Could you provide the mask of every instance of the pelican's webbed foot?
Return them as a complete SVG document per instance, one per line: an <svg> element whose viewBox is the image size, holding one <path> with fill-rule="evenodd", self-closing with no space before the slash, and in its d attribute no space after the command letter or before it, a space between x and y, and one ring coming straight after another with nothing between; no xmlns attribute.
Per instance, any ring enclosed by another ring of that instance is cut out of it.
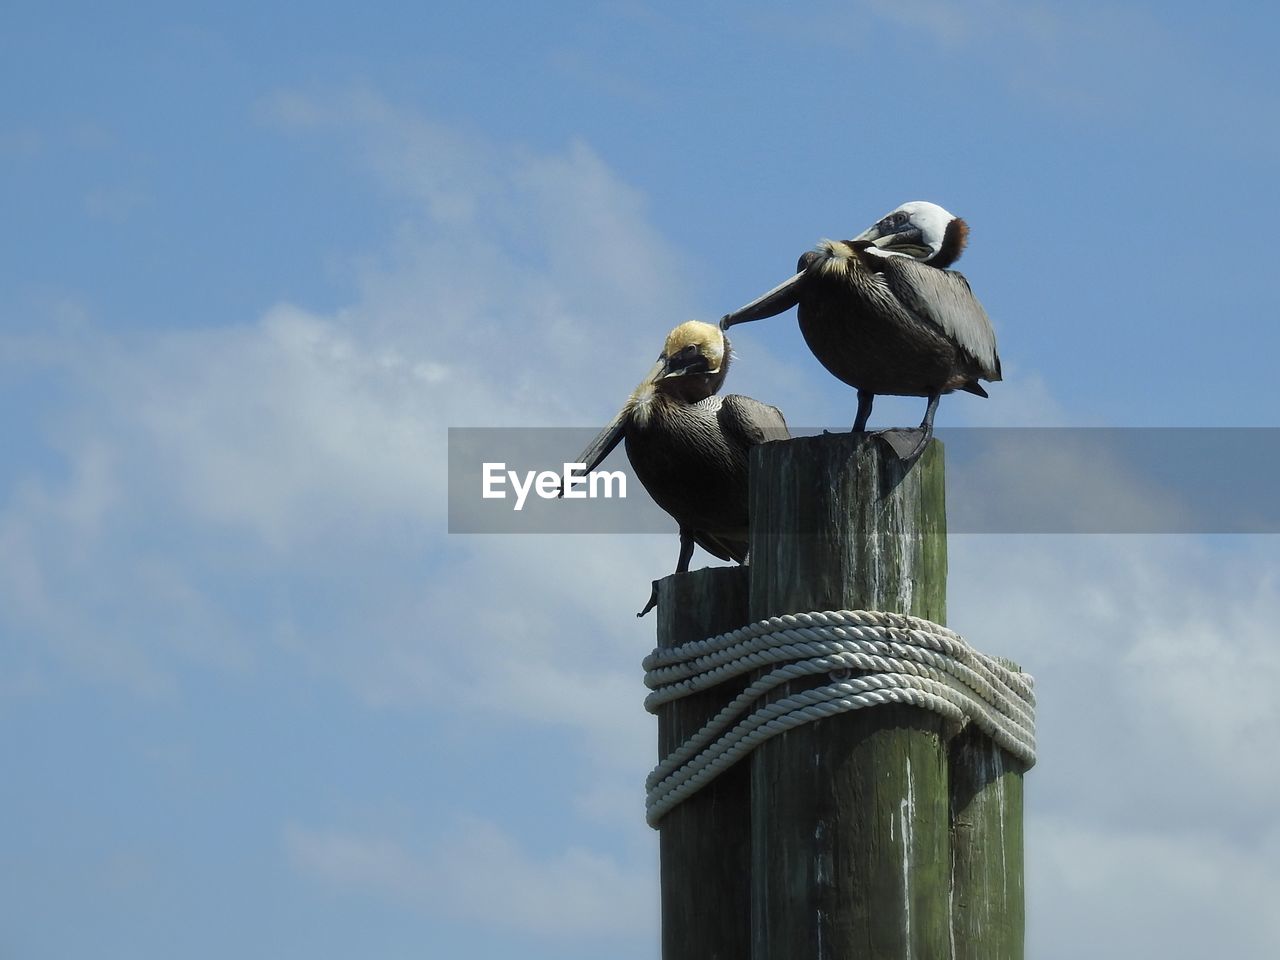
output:
<svg viewBox="0 0 1280 960"><path fill-rule="evenodd" d="M929 396L925 415L919 427L912 429L894 429L882 431L878 435L882 437L899 458L905 462L912 462L923 453L933 435L933 421L941 395L936 393Z"/></svg>
<svg viewBox="0 0 1280 960"><path fill-rule="evenodd" d="M900 460L908 463L913 461L922 454L932 436L932 430L927 430L921 426L917 428L895 428L878 432L874 435L883 440Z"/></svg>

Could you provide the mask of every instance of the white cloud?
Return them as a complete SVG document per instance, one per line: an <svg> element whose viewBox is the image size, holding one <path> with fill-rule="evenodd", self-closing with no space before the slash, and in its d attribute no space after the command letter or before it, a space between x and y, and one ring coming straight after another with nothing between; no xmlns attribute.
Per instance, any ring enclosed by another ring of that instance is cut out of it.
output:
<svg viewBox="0 0 1280 960"><path fill-rule="evenodd" d="M37 696L59 669L153 694L181 692L181 666L191 660L227 671L255 669L257 650L275 644L306 671L340 683L373 709L421 709L562 729L585 770L570 802L587 816L641 824L641 781L653 758L653 721L642 712L639 661L652 641L652 621L634 621L652 578L672 568L676 537L445 537L445 426L598 422L614 410L690 300L680 260L646 220L644 200L583 142L550 153L478 142L361 94L325 103L283 95L266 111L281 125L348 145L405 211L390 252L363 265L358 301L328 315L285 303L216 328L126 338L79 328L4 340L0 354L59 370L70 386L51 416L59 472L32 467L0 506L0 619L20 640L4 691ZM1241 910L1176 861L1180 849L1205 862L1207 877L1241 876L1273 899L1276 772L1257 759L1280 732L1273 696L1280 670L1267 626L1280 618L1275 555L1263 544L1233 553L1179 539L1010 538L957 539L952 549L952 622L984 650L1015 657L1040 676L1042 761L1027 779L1033 823L1028 876L1054 899L1032 921L1057 934L1057 917L1104 917L1103 930L1128 922L1115 911L1132 887L1152 891L1127 936L1176 920L1197 899L1227 943L1276 941L1267 919L1240 919ZM582 846L536 855L490 824L473 821L423 856L394 837L294 828L285 841L299 869L340 886L371 890L424 910L485 920L496 895L516 928L541 935L628 936L653 929L653 876ZM1061 416L1052 394L1030 374L1005 384L982 417ZM814 363L749 356L755 370L771 363L785 379L769 401L815 411ZM1203 832L1208 821L1226 822L1225 837ZM1269 902L1243 890L1246 906Z"/></svg>
<svg viewBox="0 0 1280 960"><path fill-rule="evenodd" d="M650 577L667 574L675 564L676 537L627 535L551 536L486 536L467 546L467 559L443 569L422 585L415 606L388 628L379 623L372 647L367 640L348 654L324 650L319 670L343 676L370 704L407 710L423 703L500 723L534 724L556 728L591 765L586 792L615 791L630 798L610 815L619 823L638 822L643 810L642 781L655 759L655 721L644 711L641 660L653 644L653 617L638 621L634 616L648 595Z"/></svg>
<svg viewBox="0 0 1280 960"><path fill-rule="evenodd" d="M540 152L515 144L493 144L471 139L411 113L398 111L372 93L358 92L332 97L324 103L284 93L263 104L262 115L293 131L327 134L353 146L358 159L398 201L413 200L389 258L365 269L361 302L344 317L367 330L390 329L401 343L418 343L458 361L481 382L524 392L535 369L539 380L520 398L537 413L564 414L584 405L581 397L600 397L600 407L620 403L669 329L686 318L691 274L649 221L644 196L620 179L585 141L573 141L560 152ZM614 397L591 389L599 383L618 384L624 396Z"/></svg>
<svg viewBox="0 0 1280 960"><path fill-rule="evenodd" d="M562 787L566 805L614 832L590 845L551 837L536 855L493 825L469 820L420 856L395 838L295 828L286 837L291 858L306 873L449 921L490 922L496 898L514 931L559 940L652 938L657 923L652 857L635 866L603 852L610 842L651 852L655 839L643 822L643 779L653 760L653 720L642 710L641 658L652 641L652 620L635 622L651 580L674 566L677 537L449 537L445 534L447 425L599 423L620 404L672 325L684 319L685 281L676 258L646 220L643 199L582 142L549 154L477 143L362 95L325 107L294 96L276 104L277 115L353 147L405 213L388 253L360 264L360 296L329 315L286 302L219 327L140 335L105 334L82 314L72 328L7 340L10 361L52 369L69 385L57 415L58 458L73 466L64 482L37 468L0 509L0 568L7 603L0 622L22 626L21 642L6 653L6 696L35 696L71 675L153 696L181 697L191 663L225 672L298 669L312 682L343 688L358 709L402 711L418 720L446 716L495 728L535 725L555 729L578 772Z"/></svg>
<svg viewBox="0 0 1280 960"><path fill-rule="evenodd" d="M0 606L12 643L7 646L11 670L28 679L9 690L27 694L48 689L48 680L39 680L50 666L69 667L98 681L118 683L147 696L171 695L175 681L167 665L156 658L157 649L181 650L203 662L237 670L244 665L244 651L238 644L216 642L220 619L215 606L174 572L161 554L142 545L127 551L119 550L121 531L132 532L120 514L135 514L141 505L130 504L123 461L127 455L115 438L93 438L64 452L68 468L66 481L50 482L31 477L21 479L0 511Z"/></svg>
<svg viewBox="0 0 1280 960"><path fill-rule="evenodd" d="M1028 956L1055 958L1148 954L1193 960L1207 956L1271 956L1280 946L1280 928L1269 905L1280 892L1276 855L1280 832L1274 798L1280 794L1280 771L1265 759L1280 733L1280 715L1273 692L1280 683L1280 663L1272 626L1280 615L1280 555L1270 537L1218 539L1167 536L977 536L952 539L950 624L986 653L1010 656L1037 677L1039 760L1026 777Z"/></svg>
<svg viewBox="0 0 1280 960"><path fill-rule="evenodd" d="M0 617L21 625L24 676L56 668L154 693L180 694L182 666L191 661L231 671L257 669L272 648L375 708L448 709L564 728L596 773L587 792L633 790L639 823L642 779L652 758L652 721L642 712L639 660L652 640L652 620L634 621L652 580L674 566L676 537L445 537L446 426L599 422L618 406L685 307L684 279L677 259L646 219L643 199L582 142L551 154L479 143L360 93L328 103L280 96L268 112L279 122L350 146L405 211L389 253L362 263L359 300L326 316L291 303L215 328L112 335L81 313L72 328L6 340L9 360L54 370L68 387L57 414L58 457L75 466L68 485L37 469L0 510L0 567L13 602Z"/></svg>
<svg viewBox="0 0 1280 960"><path fill-rule="evenodd" d="M115 401L128 406L138 441L154 458L167 494L179 497L188 516L199 521L240 525L262 542L278 549L311 542L315 532L339 523L353 527L383 518L420 523L438 516L445 476L440 457L441 430L433 421L433 401L453 388L450 369L426 357L406 356L392 343L363 341L338 323L283 305L252 326L174 335L123 361L119 379L106 386Z"/></svg>
<svg viewBox="0 0 1280 960"><path fill-rule="evenodd" d="M181 524L206 530L227 526L276 551L311 550L319 534L339 527L347 537L372 520L430 526L444 517L444 441L446 425L598 423L621 402L670 326L683 319L683 280L675 258L645 219L642 201L582 142L550 155L474 143L362 93L325 106L297 96L277 98L272 115L323 128L331 138L354 141L397 198L417 198L388 257L364 264L360 301L327 317L288 303L268 309L259 320L150 336L71 335L7 340L14 361L53 366L71 382L70 414L63 426L67 458L83 459L92 443L114 455L125 505L146 501L172 508ZM440 208L460 198L471 208L465 216ZM35 475L30 489L44 490L48 482Z"/></svg>
<svg viewBox="0 0 1280 960"><path fill-rule="evenodd" d="M293 827L285 832L285 848L296 870L342 889L368 891L446 919L504 927L539 938L628 940L652 936L657 916L657 889L651 870L620 863L578 846L551 856L537 858L492 823L470 818L457 825L424 856L416 856L391 839Z"/></svg>
<svg viewBox="0 0 1280 960"><path fill-rule="evenodd" d="M986 531L1107 532L1135 533L1189 529L1200 519L1193 501L1170 484L1170 478L1154 468L1127 460L1123 435L1086 431L1035 429L954 434L954 466L948 470L950 528L959 532Z"/></svg>
<svg viewBox="0 0 1280 960"><path fill-rule="evenodd" d="M1092 956L1156 956L1192 960L1213 956L1266 957L1280 951L1280 919L1273 907L1280 892L1280 873L1274 863L1280 848L1280 833L1272 832L1258 845L1244 848L1218 835L1212 828L1174 832L1105 828L1060 817L1033 816L1028 817L1027 844L1037 869L1028 879L1028 918L1034 937L1028 944L1028 954L1052 960Z"/></svg>
<svg viewBox="0 0 1280 960"><path fill-rule="evenodd" d="M1041 374L1033 370L1024 370L1015 364L1007 364L1005 372L1006 379L990 387L988 399L974 398L964 395L956 395L956 399L947 401L947 415L957 423L973 427L1027 427L1048 428L1082 424L1070 422L1071 414L1065 410Z"/></svg>
<svg viewBox="0 0 1280 960"><path fill-rule="evenodd" d="M787 38L804 45L821 44L853 50L867 76L932 96L949 90L948 79L979 73L1002 81L1013 96L1030 99L1079 119L1151 125L1152 133L1183 145L1188 136L1158 130L1152 119L1171 115L1203 136L1227 136L1273 155L1278 144L1273 131L1255 118L1275 113L1275 92L1249 64L1235 75L1222 72L1200 38L1183 34L1154 8L1098 3L1065 4L1011 0L971 0L963 5L939 0L858 0L807 7L805 17L761 15L757 18L772 39Z"/></svg>
<svg viewBox="0 0 1280 960"><path fill-rule="evenodd" d="M970 39L974 29L973 16L975 12L972 6L965 8L935 0L908 0L904 2L890 3L883 0L864 0L863 6L875 15L912 28L923 29L939 42L949 44L957 44Z"/></svg>
<svg viewBox="0 0 1280 960"><path fill-rule="evenodd" d="M951 623L985 652L1010 656L1038 677L1040 762L1027 781L1035 809L1103 825L1186 831L1201 823L1210 809L1225 833L1241 838L1279 827L1272 798L1280 794L1280 770L1256 759L1280 733L1280 712L1271 693L1280 683L1280 664L1271 627L1280 617L1279 555L1268 537L1215 542L1165 535L1145 537L964 537L952 551Z"/></svg>
<svg viewBox="0 0 1280 960"><path fill-rule="evenodd" d="M960 6L934 0L862 0L856 6L866 14L905 29L922 32L934 43L969 56L978 51L1022 87L1085 105L1101 90L1130 94L1136 81L1142 79L1138 65L1161 61L1173 51L1173 39L1160 20L1142 11L1097 5L1067 7L1041 2L1016 2L1012 0L979 0ZM1090 63L1089 75L1079 69L1082 61ZM1133 43L1134 37L1142 37L1140 50ZM1145 80L1154 87L1154 78Z"/></svg>

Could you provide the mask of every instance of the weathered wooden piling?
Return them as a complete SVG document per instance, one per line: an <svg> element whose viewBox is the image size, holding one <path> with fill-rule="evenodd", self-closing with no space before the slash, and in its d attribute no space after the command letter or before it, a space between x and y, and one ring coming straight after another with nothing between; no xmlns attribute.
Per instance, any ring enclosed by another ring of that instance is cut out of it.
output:
<svg viewBox="0 0 1280 960"><path fill-rule="evenodd" d="M948 884L950 875L946 743L942 718L921 708L896 704L862 710L797 727L761 745L752 755L753 861L753 956L773 960L861 957L942 957L949 954ZM752 452L750 617L757 619L800 611L862 609L914 614L940 622L945 618L946 542L942 452L935 442L909 470L880 440L842 433L761 446ZM780 688L778 696L831 682L822 676Z"/></svg>
<svg viewBox="0 0 1280 960"><path fill-rule="evenodd" d="M663 960L951 957L990 960L1022 960L1022 765L972 726L959 733L934 712L897 702L853 711L793 727L758 745L746 759L662 819ZM753 450L751 466L751 563L746 570L713 569L669 577L660 586L659 646L667 647L719 633L765 617L813 611L859 609L909 614L945 623L947 557L943 449L936 441L909 467L880 439L839 433L767 444ZM745 678L660 708L660 753L665 756L745 687ZM826 675L790 681L769 694L771 701L832 682Z"/></svg>
<svg viewBox="0 0 1280 960"><path fill-rule="evenodd" d="M949 751L950 815L952 830L952 886L951 893L954 960L1019 960L1023 957L1025 920L1023 873L1023 765L972 726L953 738ZM1016 669L1016 665L1004 660L1005 665Z"/></svg>
<svg viewBox="0 0 1280 960"><path fill-rule="evenodd" d="M742 960L749 956L750 800L749 764L737 765L669 812L660 823L662 944L662 960ZM665 649L729 631L748 622L748 568L720 566L669 576L659 581L658 646ZM697 731L746 686L746 678L738 678L664 705L658 712L659 756L666 756Z"/></svg>

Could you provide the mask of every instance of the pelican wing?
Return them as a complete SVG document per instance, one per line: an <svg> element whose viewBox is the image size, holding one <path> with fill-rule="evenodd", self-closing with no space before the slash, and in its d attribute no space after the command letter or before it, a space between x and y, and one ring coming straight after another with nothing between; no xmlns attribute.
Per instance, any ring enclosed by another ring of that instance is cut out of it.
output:
<svg viewBox="0 0 1280 960"><path fill-rule="evenodd" d="M789 432L782 413L777 408L742 395L726 395L722 399L718 412L718 420L727 440L731 443L744 449L762 442L789 438Z"/></svg>
<svg viewBox="0 0 1280 960"><path fill-rule="evenodd" d="M983 368L985 380L1001 380L994 330L984 308L973 294L965 277L959 272L932 267L906 257L889 257L884 260L882 275L886 284L899 302L918 316L935 324L972 356Z"/></svg>
<svg viewBox="0 0 1280 960"><path fill-rule="evenodd" d="M730 449L746 453L750 447L762 442L787 438L789 434L783 415L777 408L740 395L714 396L702 402L715 411L716 423ZM722 559L746 562L748 542L717 532L694 528L692 534L696 542L710 553Z"/></svg>
<svg viewBox="0 0 1280 960"><path fill-rule="evenodd" d="M746 543L725 538L716 534L701 530L694 530L690 532L695 542L709 553L722 560L731 560L741 563L746 559L747 551Z"/></svg>

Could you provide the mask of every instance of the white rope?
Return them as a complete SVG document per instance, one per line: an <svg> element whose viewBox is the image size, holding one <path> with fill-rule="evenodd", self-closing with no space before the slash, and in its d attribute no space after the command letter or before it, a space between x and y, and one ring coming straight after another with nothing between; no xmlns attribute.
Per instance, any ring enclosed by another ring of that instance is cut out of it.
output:
<svg viewBox="0 0 1280 960"><path fill-rule="evenodd" d="M959 729L971 721L1004 750L1030 766L1035 762L1033 679L973 649L963 638L939 624L916 617L873 611L827 611L768 618L712 638L654 651L644 660L646 685L652 690L644 704L652 714L665 704L751 672L758 676L696 733L656 766L647 780L646 818L651 825L765 740L801 724L874 705L903 702L939 713ZM831 683L769 700L768 695L790 680L827 674Z"/></svg>

